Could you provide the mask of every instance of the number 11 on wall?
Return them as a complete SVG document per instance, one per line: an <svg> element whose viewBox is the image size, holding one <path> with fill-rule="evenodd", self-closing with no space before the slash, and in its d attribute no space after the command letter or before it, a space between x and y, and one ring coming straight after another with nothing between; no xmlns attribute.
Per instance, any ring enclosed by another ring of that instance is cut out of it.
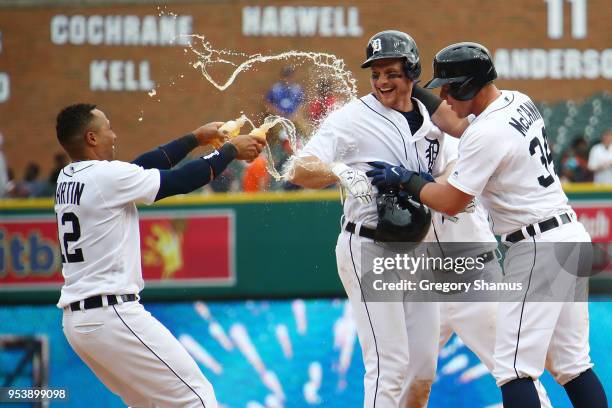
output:
<svg viewBox="0 0 612 408"><path fill-rule="evenodd" d="M566 0L571 6L571 34L572 38L581 39L586 38L587 32L587 0ZM563 12L564 0L544 0L547 4L547 14L548 36L552 39L559 39L563 37Z"/></svg>

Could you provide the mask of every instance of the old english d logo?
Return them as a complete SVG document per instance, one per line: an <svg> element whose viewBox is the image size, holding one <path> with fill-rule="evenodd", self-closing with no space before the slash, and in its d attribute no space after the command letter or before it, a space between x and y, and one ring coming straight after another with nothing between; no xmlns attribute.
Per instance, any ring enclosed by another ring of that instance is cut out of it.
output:
<svg viewBox="0 0 612 408"><path fill-rule="evenodd" d="M372 41L372 52L375 53L379 52L382 50L382 46L381 39L376 39Z"/></svg>
<svg viewBox="0 0 612 408"><path fill-rule="evenodd" d="M436 139L432 139L424 138L428 142L428 146L426 150L426 157L428 161L428 172L431 173L436 162L440 148L440 142Z"/></svg>

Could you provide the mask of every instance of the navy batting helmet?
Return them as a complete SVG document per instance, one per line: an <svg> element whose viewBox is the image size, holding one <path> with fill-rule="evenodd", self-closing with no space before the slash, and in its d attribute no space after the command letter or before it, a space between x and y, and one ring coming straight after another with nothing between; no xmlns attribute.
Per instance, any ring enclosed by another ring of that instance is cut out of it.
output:
<svg viewBox="0 0 612 408"><path fill-rule="evenodd" d="M374 240L380 242L420 242L428 233L431 223L431 213L428 207L421 203L414 200L409 196L402 192L398 193L388 192L377 195L377 201L378 222Z"/></svg>
<svg viewBox="0 0 612 408"><path fill-rule="evenodd" d="M438 52L434 58L433 65L433 79L424 86L427 88L434 88L449 84L448 93L455 99L464 101L472 99L484 86L498 77L489 51L481 44L469 42L463 42L450 45Z"/></svg>
<svg viewBox="0 0 612 408"><path fill-rule="evenodd" d="M404 32L393 30L387 30L375 34L368 42L366 50L366 60L360 67L365 68L370 67L373 62L380 59L399 58L404 59L404 73L411 79L416 79L420 76L421 68L418 49L415 40Z"/></svg>

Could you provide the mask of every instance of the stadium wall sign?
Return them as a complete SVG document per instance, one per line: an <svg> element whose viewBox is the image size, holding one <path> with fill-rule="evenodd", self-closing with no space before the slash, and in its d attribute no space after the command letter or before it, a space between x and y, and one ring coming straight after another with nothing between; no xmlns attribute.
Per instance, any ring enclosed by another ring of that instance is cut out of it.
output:
<svg viewBox="0 0 612 408"><path fill-rule="evenodd" d="M494 55L495 65L500 79L612 79L612 49L593 49L592 38L589 38L587 0L545 0L546 8L547 40L556 43L564 43L569 42L584 45L584 49L554 47L549 49L541 48L496 48ZM568 8L566 2L569 7L570 14L564 17L564 13ZM570 28L566 33L565 27Z"/></svg>
<svg viewBox="0 0 612 408"><path fill-rule="evenodd" d="M145 212L140 218L141 247L143 276L149 287L198 286L232 286L236 283L235 262L235 231L234 212L230 209L216 209L193 212L188 210L176 211L161 210ZM0 290L60 288L62 282L60 245L55 217L47 212L5 218L0 229Z"/></svg>
<svg viewBox="0 0 612 408"><path fill-rule="evenodd" d="M582 50L576 49L505 49L496 49L494 57L496 69L500 78L509 79L595 79L599 78L612 79L612 49L605 49L601 51L593 49Z"/></svg>
<svg viewBox="0 0 612 408"><path fill-rule="evenodd" d="M116 45L139 46L184 46L189 44L188 35L192 34L193 19L192 15L164 15L160 16L148 15L144 16L128 15L66 15L60 14L52 17L50 25L51 42L56 45L70 44L75 45Z"/></svg>
<svg viewBox="0 0 612 408"><path fill-rule="evenodd" d="M355 7L333 7L329 6L319 7L305 7L285 6L281 7L271 6L262 7L256 6L242 8L242 32L243 36L302 37L320 36L325 37L360 37L363 33L363 29L359 23L359 9Z"/></svg>
<svg viewBox="0 0 612 408"><path fill-rule="evenodd" d="M0 103L4 102L8 100L10 96L10 78L8 74L4 72L0 72Z"/></svg>
<svg viewBox="0 0 612 408"><path fill-rule="evenodd" d="M193 17L189 15L147 15L143 16L129 15L71 15L59 14L53 16L50 21L50 38L52 43L59 46L68 45L84 46L91 45L120 46L186 46L189 42L188 36L192 34L193 26ZM89 81L90 91L148 91L154 88L155 84L151 77L151 69L149 60L134 61L133 60L91 60L89 71L90 75ZM2 90L9 85L2 87L0 79L0 103L2 99Z"/></svg>

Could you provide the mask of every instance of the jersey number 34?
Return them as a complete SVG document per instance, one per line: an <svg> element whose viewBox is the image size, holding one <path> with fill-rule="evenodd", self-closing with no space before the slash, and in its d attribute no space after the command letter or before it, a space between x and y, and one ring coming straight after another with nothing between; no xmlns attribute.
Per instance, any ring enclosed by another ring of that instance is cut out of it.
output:
<svg viewBox="0 0 612 408"><path fill-rule="evenodd" d="M554 169L552 164L553 158L547 142L546 132L544 127L542 127L542 132L543 146L538 137L536 136L531 140L529 148L530 153L533 157L539 150L540 156L540 161L546 172L544 175L540 175L537 179L540 185L546 188L555 182L555 176Z"/></svg>

